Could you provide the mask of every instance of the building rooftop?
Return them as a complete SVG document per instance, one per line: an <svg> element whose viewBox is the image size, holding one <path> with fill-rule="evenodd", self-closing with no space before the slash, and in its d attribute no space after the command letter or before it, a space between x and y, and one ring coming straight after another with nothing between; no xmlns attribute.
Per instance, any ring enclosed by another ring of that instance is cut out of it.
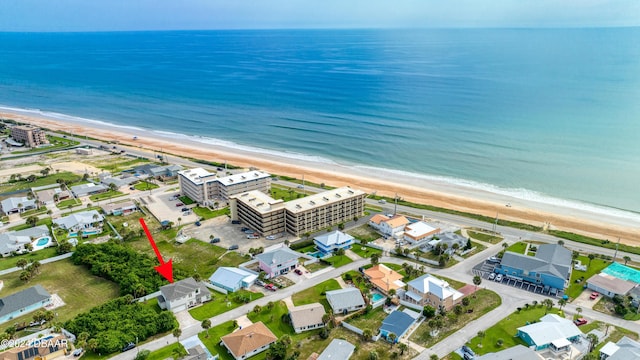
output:
<svg viewBox="0 0 640 360"><path fill-rule="evenodd" d="M261 322L258 322L222 337L221 340L233 355L236 358L277 341L277 337Z"/></svg>
<svg viewBox="0 0 640 360"><path fill-rule="evenodd" d="M392 312L383 320L380 329L381 331L385 331L388 333L394 333L398 337L404 334L415 321L416 319L410 315L404 312L396 310Z"/></svg>
<svg viewBox="0 0 640 360"><path fill-rule="evenodd" d="M72 214L58 219L53 219L53 223L58 224L61 228L65 229L69 229L77 225L84 225L91 224L97 221L101 221L105 218L100 213L95 210L90 210Z"/></svg>
<svg viewBox="0 0 640 360"><path fill-rule="evenodd" d="M404 216L400 215L397 215L383 222L385 222L389 227L394 228L404 226L410 223L408 219Z"/></svg>
<svg viewBox="0 0 640 360"><path fill-rule="evenodd" d="M178 174L182 175L187 178L192 182L199 185L209 181L216 180L215 173L211 173L206 170L202 168L192 168L194 169L183 170L178 172Z"/></svg>
<svg viewBox="0 0 640 360"><path fill-rule="evenodd" d="M289 261L296 260L302 256L302 255L286 247L282 247L272 251L263 253L256 255L256 258L262 262L269 265L280 264L285 263Z"/></svg>
<svg viewBox="0 0 640 360"><path fill-rule="evenodd" d="M617 294L625 295L634 288L637 284L630 281L624 280L608 274L601 273L593 276L587 280L588 283L610 291Z"/></svg>
<svg viewBox="0 0 640 360"><path fill-rule="evenodd" d="M378 264L364 271L365 276L369 278L369 281L373 284L378 288L387 293L392 289L396 290L405 286L405 283L402 281L403 277L402 275L383 264Z"/></svg>
<svg viewBox="0 0 640 360"><path fill-rule="evenodd" d="M355 346L343 339L333 339L331 342L320 355L316 360L348 360L351 356L355 350Z"/></svg>
<svg viewBox="0 0 640 360"><path fill-rule="evenodd" d="M572 260L572 252L560 245L554 244L539 245L535 257L525 255L509 251L505 252L501 262L501 266L505 266L537 273L547 273L565 279L567 279L571 270Z"/></svg>
<svg viewBox="0 0 640 360"><path fill-rule="evenodd" d="M515 346L495 353L490 353L474 358L477 360L541 360L545 359L534 350L524 346L520 344Z"/></svg>
<svg viewBox="0 0 640 360"><path fill-rule="evenodd" d="M519 331L527 333L533 342L538 346L542 346L550 343L558 339L566 339L581 335L583 334L577 326L571 321L554 314L549 314L542 317L539 322L517 328Z"/></svg>
<svg viewBox="0 0 640 360"><path fill-rule="evenodd" d="M377 214L373 216L369 221L375 223L376 225L380 225L380 223L385 221L389 219L390 218L382 214Z"/></svg>
<svg viewBox="0 0 640 360"><path fill-rule="evenodd" d="M307 327L307 326L319 324L323 322L323 317L326 313L324 308L322 304L318 303L309 304L292 308L289 313L293 327L296 328Z"/></svg>
<svg viewBox="0 0 640 360"><path fill-rule="evenodd" d="M187 278L161 287L160 291L165 300L170 302L188 295L192 293L199 288L204 291L208 292L208 290L204 284L197 282L192 278Z"/></svg>
<svg viewBox="0 0 640 360"><path fill-rule="evenodd" d="M407 225L405 228L405 234L413 238L418 238L438 230L440 230L431 226L425 222L420 221Z"/></svg>
<svg viewBox="0 0 640 360"><path fill-rule="evenodd" d="M123 209L133 209L137 207L136 204L129 200L130 201L126 201L117 203L108 203L101 206L101 207L106 214L110 213L114 210Z"/></svg>
<svg viewBox="0 0 640 360"><path fill-rule="evenodd" d="M355 288L347 288L343 289L328 291L326 292L326 296L327 300L331 306L334 311L338 309L343 309L358 306L364 306L365 302L359 289Z"/></svg>
<svg viewBox="0 0 640 360"><path fill-rule="evenodd" d="M0 299L0 318L19 310L38 303L50 298L52 296L39 284L18 292Z"/></svg>
<svg viewBox="0 0 640 360"><path fill-rule="evenodd" d="M7 212L19 208L19 205L22 205L23 210L28 207L35 207L35 199L29 199L26 197L11 197L3 200L0 203L4 212Z"/></svg>
<svg viewBox="0 0 640 360"><path fill-rule="evenodd" d="M254 281L258 277L255 273L244 270L239 268L229 267L220 267L208 278L211 283L219 284L232 289L238 286L241 281L250 282Z"/></svg>
<svg viewBox="0 0 640 360"><path fill-rule="evenodd" d="M365 195L364 191L352 189L348 187L342 187L326 191L290 201L284 204L287 210L293 213L298 213L313 209L319 206L322 206L338 202L352 197Z"/></svg>
<svg viewBox="0 0 640 360"><path fill-rule="evenodd" d="M252 190L244 193L232 196L248 206L254 210L262 214L268 213L280 209L284 209L284 201L280 199L278 200L274 199L268 195L260 191L256 190Z"/></svg>
<svg viewBox="0 0 640 360"><path fill-rule="evenodd" d="M73 186L71 187L71 191L78 197L82 196L86 196L88 194L92 192L100 191L104 191L108 190L108 187L102 184L86 183L88 184L84 184Z"/></svg>
<svg viewBox="0 0 640 360"><path fill-rule="evenodd" d="M272 176L268 173L260 171L250 171L248 172L241 173L219 178L218 181L225 186L229 186L242 183L249 181L267 178L269 178Z"/></svg>
<svg viewBox="0 0 640 360"><path fill-rule="evenodd" d="M451 297L455 300L462 297L464 295L462 293L454 289L445 281L435 277L430 274L425 274L409 282L408 285L414 288L418 291L423 294L430 293L435 295L442 300Z"/></svg>
<svg viewBox="0 0 640 360"><path fill-rule="evenodd" d="M322 235L315 237L314 240L322 244L327 247L338 244L342 244L354 239L351 235L344 233L336 229L335 231Z"/></svg>

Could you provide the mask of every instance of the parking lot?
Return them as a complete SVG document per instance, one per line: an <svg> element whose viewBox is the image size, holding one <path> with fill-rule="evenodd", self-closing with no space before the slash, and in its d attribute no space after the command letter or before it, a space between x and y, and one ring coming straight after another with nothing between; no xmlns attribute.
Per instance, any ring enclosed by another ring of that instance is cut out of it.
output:
<svg viewBox="0 0 640 360"><path fill-rule="evenodd" d="M184 205L176 206L181 201L177 200L169 200L177 194L177 192L159 192L144 196L139 198L140 202L144 205L161 221L168 220L177 225L178 223L178 218L181 218L181 224L198 221L198 217L190 209L187 213L182 209L189 209L195 205L186 206Z"/></svg>
<svg viewBox="0 0 640 360"><path fill-rule="evenodd" d="M556 294L552 294L553 290L549 288L545 288L545 286L540 284L531 283L515 277L507 276L503 276L499 283L534 293L545 295L552 297L562 297L563 292L559 290ZM473 267L472 274L480 276L485 281L492 281L497 282L498 277L491 279L490 278L499 262L492 263L488 260L486 260Z"/></svg>

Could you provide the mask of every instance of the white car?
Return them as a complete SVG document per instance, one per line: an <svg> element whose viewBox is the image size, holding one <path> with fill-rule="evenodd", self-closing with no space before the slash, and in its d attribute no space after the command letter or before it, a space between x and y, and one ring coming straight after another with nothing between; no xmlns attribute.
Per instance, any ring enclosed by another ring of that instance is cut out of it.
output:
<svg viewBox="0 0 640 360"><path fill-rule="evenodd" d="M494 280L496 276L496 273L490 273L488 277L488 280Z"/></svg>
<svg viewBox="0 0 640 360"><path fill-rule="evenodd" d="M273 235L268 235L270 236L266 236L266 240L274 240L277 238Z"/></svg>
<svg viewBox="0 0 640 360"><path fill-rule="evenodd" d="M498 274L495 279L495 281L500 282L503 280L503 276L502 274Z"/></svg>

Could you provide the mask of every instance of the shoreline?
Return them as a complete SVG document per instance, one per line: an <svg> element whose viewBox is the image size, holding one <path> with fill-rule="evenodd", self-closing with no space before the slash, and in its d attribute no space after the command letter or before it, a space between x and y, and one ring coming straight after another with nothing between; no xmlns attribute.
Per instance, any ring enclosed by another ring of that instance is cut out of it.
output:
<svg viewBox="0 0 640 360"><path fill-rule="evenodd" d="M637 234L640 229L640 215L616 209L601 207L607 214L589 210L516 198L503 193L492 192L488 189L482 189L439 181L431 177L363 166L347 166L335 163L313 161L314 156L284 156L268 150L226 147L224 140L218 144L202 141L193 141L190 136L142 130L86 119L80 119L60 114L52 114L66 117L61 119L18 109L5 109L0 112L0 117L31 124L57 131L62 131L81 136L87 136L105 141L117 141L123 145L187 157L223 162L244 167L256 167L271 173L305 179L317 183L325 183L332 186L351 186L370 193L392 197L396 194L407 201L478 214L502 219L522 222L540 226L547 222L551 223L551 228L573 232L599 238L612 240L620 238L622 243L640 245ZM138 136L137 140L133 140L133 135ZM504 205L511 204L511 208Z"/></svg>

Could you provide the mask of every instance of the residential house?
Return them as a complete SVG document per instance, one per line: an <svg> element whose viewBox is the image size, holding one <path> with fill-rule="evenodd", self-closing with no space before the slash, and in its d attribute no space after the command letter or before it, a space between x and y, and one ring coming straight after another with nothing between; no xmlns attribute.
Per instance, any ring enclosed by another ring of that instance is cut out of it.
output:
<svg viewBox="0 0 640 360"><path fill-rule="evenodd" d="M379 330L381 335L382 336L389 341L392 341L388 336L393 333L397 336L392 342L396 343L403 337L420 316L420 313L408 309L404 309L403 311L396 310L390 313L382 322L382 324Z"/></svg>
<svg viewBox="0 0 640 360"><path fill-rule="evenodd" d="M296 333L300 333L306 331L324 327L323 317L326 313L322 304L318 303L309 304L290 308L289 314L293 328Z"/></svg>
<svg viewBox="0 0 640 360"><path fill-rule="evenodd" d="M227 348L229 352L236 360L247 359L255 355L268 349L271 345L279 339L261 322L258 322L251 325L224 336L220 339L223 345Z"/></svg>
<svg viewBox="0 0 640 360"><path fill-rule="evenodd" d="M31 244L38 239L50 236L50 233L48 227L44 225L34 227L16 231L11 231L0 234L0 254L4 257L10 256L14 253L21 253L25 251L25 244Z"/></svg>
<svg viewBox="0 0 640 360"><path fill-rule="evenodd" d="M333 339L329 345L325 349L316 360L348 360L353 354L355 350L355 346L347 341L343 339Z"/></svg>
<svg viewBox="0 0 640 360"><path fill-rule="evenodd" d="M365 308L365 302L359 289L357 288L348 288L329 291L326 292L326 298L335 314L345 314L349 312L359 310Z"/></svg>
<svg viewBox="0 0 640 360"><path fill-rule="evenodd" d="M601 273L593 276L587 280L587 288L608 297L612 298L616 295L627 296L633 288L635 288L638 284L631 281L620 279L614 276L605 273Z"/></svg>
<svg viewBox="0 0 640 360"><path fill-rule="evenodd" d="M488 353L484 355L475 357L475 360L515 360L513 359L522 360L544 360L544 357L536 352L535 350L531 349L520 344L515 346L495 353Z"/></svg>
<svg viewBox="0 0 640 360"><path fill-rule="evenodd" d="M561 317L555 314L547 314L541 318L539 322L531 324L518 328L517 336L527 343L528 346L537 350L549 348L554 351L560 351L570 346L571 342L580 338L583 334L577 326L570 320Z"/></svg>
<svg viewBox="0 0 640 360"><path fill-rule="evenodd" d="M28 210L34 209L37 207L35 199L30 199L26 197L12 197L4 199L0 203L1 208L2 206L2 211L7 215L15 213L21 213Z"/></svg>
<svg viewBox="0 0 640 360"><path fill-rule="evenodd" d="M90 210L71 214L57 219L53 219L53 223L57 225L61 228L71 233L81 230L86 233L95 231L100 232L102 228L104 216L95 210Z"/></svg>
<svg viewBox="0 0 640 360"><path fill-rule="evenodd" d="M210 300L211 300L211 294L207 287L202 282L198 282L191 278L188 278L163 286L159 289L161 294L157 297L160 308L169 310L176 313L201 304Z"/></svg>
<svg viewBox="0 0 640 360"><path fill-rule="evenodd" d="M34 286L5 297L0 299L0 324L44 307L52 303L51 295L40 285L38 284Z"/></svg>
<svg viewBox="0 0 640 360"><path fill-rule="evenodd" d="M390 218L382 214L375 214L375 215L371 217L368 223L368 225L372 227L378 231L380 231L380 227L382 222L387 220Z"/></svg>
<svg viewBox="0 0 640 360"><path fill-rule="evenodd" d="M419 307L423 307L427 305L434 307L436 309L443 309L448 311L461 302L464 295L460 292L454 289L445 281L435 277L429 274L425 274L409 282L407 290L404 294L404 300L410 304L418 305Z"/></svg>
<svg viewBox="0 0 640 360"><path fill-rule="evenodd" d="M364 276L379 290L388 296L390 290L396 291L406 285L402 280L403 276L402 275L383 264L378 264L364 271Z"/></svg>
<svg viewBox="0 0 640 360"><path fill-rule="evenodd" d="M128 187L132 184L136 183L140 180L138 177L132 176L129 173L128 176L111 177L111 176L101 178L101 183L109 188L111 184L114 184L117 189L124 187Z"/></svg>
<svg viewBox="0 0 640 360"><path fill-rule="evenodd" d="M0 353L0 359L7 360L34 360L57 359L55 358L63 359L67 353L67 345L70 341L63 335L59 334L51 334L47 340L40 339L40 341L31 341L26 337L14 341L15 343L20 345L18 346L10 348Z"/></svg>
<svg viewBox="0 0 640 360"><path fill-rule="evenodd" d="M206 360L210 357L206 350L199 344L185 350L187 350L187 356L181 358L184 360Z"/></svg>
<svg viewBox="0 0 640 360"><path fill-rule="evenodd" d="M394 237L398 234L404 231L404 228L410 223L408 219L401 215L397 215L390 218L384 215L378 214L370 218L369 224L385 236L390 237Z"/></svg>
<svg viewBox="0 0 640 360"><path fill-rule="evenodd" d="M572 266L572 252L560 245L554 244L544 244L538 246L535 257L508 251L504 253L501 263L495 268L495 272L502 274L508 278L512 278L555 288L560 290L564 289L570 278Z"/></svg>
<svg viewBox="0 0 640 360"><path fill-rule="evenodd" d="M132 201L128 200L123 202L113 203L108 203L101 206L104 213L108 215L128 215L138 210L137 205Z"/></svg>
<svg viewBox="0 0 640 360"><path fill-rule="evenodd" d="M140 175L144 175L165 181L166 180L175 179L183 168L182 166L178 165L164 165L160 166L153 164L146 164L138 166L133 169L134 172Z"/></svg>
<svg viewBox="0 0 640 360"><path fill-rule="evenodd" d="M255 256L258 260L260 269L266 273L268 278L275 277L287 273L296 268L298 264L298 260L302 255L286 247L282 247L271 251L262 253Z"/></svg>
<svg viewBox="0 0 640 360"><path fill-rule="evenodd" d="M640 342L635 341L625 336L623 336L617 343L607 342L600 350L600 360L621 360L640 359Z"/></svg>
<svg viewBox="0 0 640 360"><path fill-rule="evenodd" d="M32 191L40 202L46 205L54 205L57 201L61 201L70 198L71 195L69 191L61 189L59 184L53 184L49 185L40 187L35 187L31 189Z"/></svg>
<svg viewBox="0 0 640 360"><path fill-rule="evenodd" d="M461 236L452 232L443 232L445 233L440 233L434 236L432 240L427 243L425 247L425 250L429 251L438 245L443 246L447 249L446 252L450 254L454 252L455 248L463 248L466 244L468 239Z"/></svg>
<svg viewBox="0 0 640 360"><path fill-rule="evenodd" d="M87 183L87 184L76 185L71 187L71 191L75 197L80 197L89 196L105 192L109 190L109 188L102 184Z"/></svg>
<svg viewBox="0 0 640 360"><path fill-rule="evenodd" d="M219 291L225 293L234 292L240 289L250 287L259 276L254 272L238 268L230 267L220 267L209 277L209 282Z"/></svg>
<svg viewBox="0 0 640 360"><path fill-rule="evenodd" d="M405 226L403 238L406 241L412 244L425 240L441 231L440 228L435 228L423 221L412 223Z"/></svg>
<svg viewBox="0 0 640 360"><path fill-rule="evenodd" d="M354 238L350 235L337 230L323 235L318 236L314 238L314 243L319 250L326 254L331 253L339 249L349 249L354 242Z"/></svg>

